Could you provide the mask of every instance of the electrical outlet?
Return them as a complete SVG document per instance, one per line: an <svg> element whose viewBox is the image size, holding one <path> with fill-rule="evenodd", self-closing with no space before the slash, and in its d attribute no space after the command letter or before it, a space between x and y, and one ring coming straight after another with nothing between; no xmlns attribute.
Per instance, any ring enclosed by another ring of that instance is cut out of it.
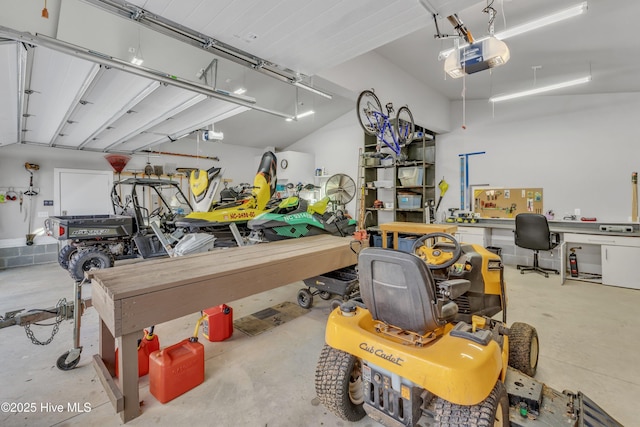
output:
<svg viewBox="0 0 640 427"><path fill-rule="evenodd" d="M575 208L574 210L574 214L577 216L580 216L581 215L581 211L580 208Z"/></svg>
<svg viewBox="0 0 640 427"><path fill-rule="evenodd" d="M41 218L48 218L49 216L49 212L45 211L39 211L38 213L38 217Z"/></svg>

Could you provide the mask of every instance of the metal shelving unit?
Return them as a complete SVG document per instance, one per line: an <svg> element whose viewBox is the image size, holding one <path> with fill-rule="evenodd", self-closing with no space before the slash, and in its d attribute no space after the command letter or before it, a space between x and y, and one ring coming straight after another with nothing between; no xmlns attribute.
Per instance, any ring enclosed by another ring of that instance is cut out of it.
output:
<svg viewBox="0 0 640 427"><path fill-rule="evenodd" d="M422 136L415 139L407 146L402 148L400 157L394 157L392 165L370 164L364 166L364 183L372 183L376 181L390 181L394 184L389 188L381 188L369 187L365 188L365 208L369 213L366 225L375 229L379 223L395 221L428 223L434 222L433 211L429 206L434 207L436 198L435 173L435 134L421 127L416 126L416 133ZM398 176L399 167L416 167L422 169L422 182L418 185L403 186ZM400 208L398 204L398 196L405 192L409 192L413 195L420 196L420 203L418 208ZM364 155L377 152L378 143L375 136L364 134ZM394 207L375 208L374 203L377 199ZM428 147L433 147L432 155Z"/></svg>

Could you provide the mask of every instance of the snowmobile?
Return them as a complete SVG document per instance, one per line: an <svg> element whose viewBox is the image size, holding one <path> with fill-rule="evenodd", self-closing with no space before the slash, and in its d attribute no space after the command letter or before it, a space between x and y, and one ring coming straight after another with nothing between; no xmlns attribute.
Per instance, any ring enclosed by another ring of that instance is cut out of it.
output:
<svg viewBox="0 0 640 427"><path fill-rule="evenodd" d="M248 235L247 222L273 207L269 203L275 191L277 179L276 175L277 161L275 154L271 152L265 152L261 160L249 197L227 203L212 204L207 212L193 212L176 222L176 226L183 228L185 232L203 232L215 234L217 238L217 243L223 242L232 237L229 225L234 222L242 235ZM198 183L198 194L210 194L202 185L212 185L217 182L214 176L210 178L208 171L201 170L198 175L191 173L193 178L201 177ZM192 193L197 194L194 190L195 181L192 187Z"/></svg>
<svg viewBox="0 0 640 427"><path fill-rule="evenodd" d="M297 195L283 199L276 208L249 221L248 226L251 230L249 238L251 243L266 242L323 234L329 234L339 236L348 236L355 233L356 221L348 217L340 210L328 213L327 209L330 199L326 197L312 204ZM315 188L312 184L304 187L300 183L296 190Z"/></svg>

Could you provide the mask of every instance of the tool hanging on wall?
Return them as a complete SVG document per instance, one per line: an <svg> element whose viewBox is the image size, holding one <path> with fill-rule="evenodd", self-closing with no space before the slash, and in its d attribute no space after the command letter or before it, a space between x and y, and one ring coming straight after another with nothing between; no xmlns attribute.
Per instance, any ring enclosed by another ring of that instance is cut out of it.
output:
<svg viewBox="0 0 640 427"><path fill-rule="evenodd" d="M449 187L449 184L445 181L444 176L438 184L438 188L440 189L440 197L435 208L435 212L437 212L442 201L443 197L447 191Z"/></svg>
<svg viewBox="0 0 640 427"><path fill-rule="evenodd" d="M33 180L33 172L39 170L39 165L29 163L25 163L25 168L30 175L30 180L28 190L23 194L29 196L28 221L28 232L26 236L26 244L29 246L33 245L35 236L32 232L31 228L33 219L33 196L35 196L39 193L34 189ZM27 216L25 214L25 219Z"/></svg>

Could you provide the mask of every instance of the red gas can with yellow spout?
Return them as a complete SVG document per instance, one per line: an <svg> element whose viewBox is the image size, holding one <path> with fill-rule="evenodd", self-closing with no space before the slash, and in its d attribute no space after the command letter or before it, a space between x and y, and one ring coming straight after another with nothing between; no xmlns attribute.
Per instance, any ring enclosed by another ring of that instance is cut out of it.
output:
<svg viewBox="0 0 640 427"><path fill-rule="evenodd" d="M233 334L233 308L225 304L222 304L202 311L203 317L202 326L203 324L203 336L211 342L219 342L228 339Z"/></svg>

